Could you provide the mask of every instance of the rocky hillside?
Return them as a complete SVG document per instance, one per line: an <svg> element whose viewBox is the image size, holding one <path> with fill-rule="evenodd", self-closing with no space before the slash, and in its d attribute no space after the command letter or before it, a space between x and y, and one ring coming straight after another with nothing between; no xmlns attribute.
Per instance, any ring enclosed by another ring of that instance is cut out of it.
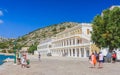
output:
<svg viewBox="0 0 120 75"><path fill-rule="evenodd" d="M67 28L70 28L74 26L78 25L78 23L72 22L63 22L65 23L56 24L48 26L47 27L38 29L27 34L23 36L18 38L17 41L20 45L25 46L31 46L33 44L37 44L41 41L47 38L49 38L56 35L58 33L63 31Z"/></svg>
<svg viewBox="0 0 120 75"><path fill-rule="evenodd" d="M9 40L9 39L2 37L0 37L0 42L5 42Z"/></svg>

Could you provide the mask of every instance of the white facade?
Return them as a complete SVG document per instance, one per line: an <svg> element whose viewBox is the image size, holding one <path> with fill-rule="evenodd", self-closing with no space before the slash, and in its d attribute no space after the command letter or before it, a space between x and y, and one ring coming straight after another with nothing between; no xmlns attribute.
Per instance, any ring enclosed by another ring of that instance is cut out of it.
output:
<svg viewBox="0 0 120 75"><path fill-rule="evenodd" d="M50 54L51 42L52 44L52 39L48 39L43 41L37 46L37 52L41 54L42 56L46 56L49 52ZM37 54L37 53L36 52L36 54Z"/></svg>
<svg viewBox="0 0 120 75"><path fill-rule="evenodd" d="M83 23L79 24L76 26L72 28L67 29L64 31L57 34L56 33L56 37L54 37L50 40L52 41L49 41L45 42L46 40L43 42L45 43L40 43L38 46L38 50L37 48L38 52L39 52L45 55L50 52L52 55L53 56L61 56L76 57L86 57L90 55L90 44L91 36L90 31L92 31L92 29L91 24L86 23Z"/></svg>

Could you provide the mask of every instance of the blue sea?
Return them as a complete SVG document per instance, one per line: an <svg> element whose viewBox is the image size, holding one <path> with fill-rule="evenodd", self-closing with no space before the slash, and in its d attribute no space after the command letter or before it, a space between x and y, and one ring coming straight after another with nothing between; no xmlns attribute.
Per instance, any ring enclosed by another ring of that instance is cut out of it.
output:
<svg viewBox="0 0 120 75"><path fill-rule="evenodd" d="M1 66L4 62L3 61L7 58L13 59L15 57L11 55L6 55L0 54L0 64Z"/></svg>

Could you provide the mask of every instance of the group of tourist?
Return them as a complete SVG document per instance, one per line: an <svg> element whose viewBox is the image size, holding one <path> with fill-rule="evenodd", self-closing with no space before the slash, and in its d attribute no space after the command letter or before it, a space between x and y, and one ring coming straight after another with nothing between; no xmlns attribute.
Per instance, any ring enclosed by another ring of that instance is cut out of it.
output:
<svg viewBox="0 0 120 75"><path fill-rule="evenodd" d="M97 52L93 53L92 53L89 58L90 63L92 64L92 68L95 68L98 61L98 64L99 62L98 68L102 68L104 66L102 64L104 60L104 57L102 53L100 51L97 55Z"/></svg>
<svg viewBox="0 0 120 75"><path fill-rule="evenodd" d="M115 51L111 52L107 52L109 53L106 55L106 62L111 63L109 62L115 63L117 59L117 55Z"/></svg>
<svg viewBox="0 0 120 75"><path fill-rule="evenodd" d="M20 64L22 68L26 67L27 68L31 67L29 66L30 62L29 58L28 60L27 57L26 53L22 53L18 55L20 56L17 58L17 63Z"/></svg>
<svg viewBox="0 0 120 75"><path fill-rule="evenodd" d="M105 56L101 53L103 52L96 53L98 52L95 52L91 54L89 58L89 60L92 65L91 69L92 68L95 68L97 63L98 63L98 68L103 68L103 62L105 62ZM112 59L112 63L115 63L116 61L116 56L117 58L116 53L114 50L111 54L109 51L106 57L106 61L109 62L111 62Z"/></svg>

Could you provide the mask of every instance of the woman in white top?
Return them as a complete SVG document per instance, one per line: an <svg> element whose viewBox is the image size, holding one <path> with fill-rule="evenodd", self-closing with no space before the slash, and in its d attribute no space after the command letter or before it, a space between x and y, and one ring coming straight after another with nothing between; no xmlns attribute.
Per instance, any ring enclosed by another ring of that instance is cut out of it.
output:
<svg viewBox="0 0 120 75"><path fill-rule="evenodd" d="M102 53L100 51L99 56L99 67L97 68L102 68L103 66L102 65L104 57Z"/></svg>

